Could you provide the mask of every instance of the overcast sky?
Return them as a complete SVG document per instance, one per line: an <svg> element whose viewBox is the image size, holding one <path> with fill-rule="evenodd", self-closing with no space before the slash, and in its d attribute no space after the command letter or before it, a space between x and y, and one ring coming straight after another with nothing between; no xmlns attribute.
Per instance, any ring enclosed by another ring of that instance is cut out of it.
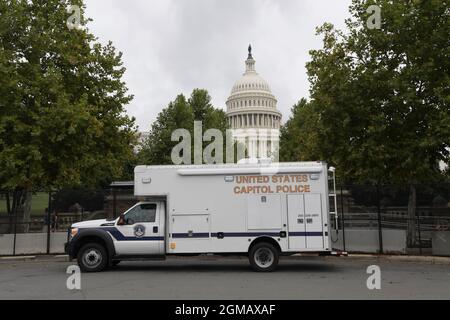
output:
<svg viewBox="0 0 450 320"><path fill-rule="evenodd" d="M308 50L321 47L321 39L315 35L315 27L329 21L339 28L344 28L344 19L349 16L348 9L351 0L130 0L86 0L87 16L95 20L89 24L89 28L104 44L110 39L117 49L123 52L123 60L127 70L124 79L135 98L127 108L128 114L135 117L140 131L147 131L159 112L181 92L188 97L194 88L208 89L215 107L225 108L225 102L235 81L240 78L244 70L248 44L252 44L257 73L268 81L274 94L278 100L278 109L282 112L284 122L289 116L291 107L302 97L308 97L309 85L304 64L309 60Z"/></svg>

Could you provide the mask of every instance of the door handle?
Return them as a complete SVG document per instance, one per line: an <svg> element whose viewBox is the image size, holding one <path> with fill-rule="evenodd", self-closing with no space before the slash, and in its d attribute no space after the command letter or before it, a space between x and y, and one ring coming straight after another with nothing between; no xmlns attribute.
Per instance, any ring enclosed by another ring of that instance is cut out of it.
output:
<svg viewBox="0 0 450 320"><path fill-rule="evenodd" d="M158 233L158 226L154 226L153 229L153 233Z"/></svg>

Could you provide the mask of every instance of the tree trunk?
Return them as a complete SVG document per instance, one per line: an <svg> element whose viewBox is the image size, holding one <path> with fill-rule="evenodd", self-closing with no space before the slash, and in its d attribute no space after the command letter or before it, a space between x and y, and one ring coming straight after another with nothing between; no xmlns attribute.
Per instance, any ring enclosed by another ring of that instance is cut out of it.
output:
<svg viewBox="0 0 450 320"><path fill-rule="evenodd" d="M21 196L21 190L17 188L12 191L12 205L10 213L9 233L15 233L17 230L17 226L19 211L19 204Z"/></svg>
<svg viewBox="0 0 450 320"><path fill-rule="evenodd" d="M21 232L25 233L29 232L31 208L32 192L30 187L25 188L16 188L13 193L13 197L12 214L16 217L15 222L17 224L16 229L18 233Z"/></svg>
<svg viewBox="0 0 450 320"><path fill-rule="evenodd" d="M6 199L6 207L8 216L11 215L11 208L10 199L10 195L9 191L6 191L5 195Z"/></svg>
<svg viewBox="0 0 450 320"><path fill-rule="evenodd" d="M416 189L415 185L411 184L410 187L409 193L407 215L408 219L407 224L407 243L408 247L412 247L415 246L416 242Z"/></svg>
<svg viewBox="0 0 450 320"><path fill-rule="evenodd" d="M13 231L12 225L13 227L13 214L11 210L10 193L9 191L6 191L6 205L8 220L8 225L6 231L6 233L11 233L12 229Z"/></svg>

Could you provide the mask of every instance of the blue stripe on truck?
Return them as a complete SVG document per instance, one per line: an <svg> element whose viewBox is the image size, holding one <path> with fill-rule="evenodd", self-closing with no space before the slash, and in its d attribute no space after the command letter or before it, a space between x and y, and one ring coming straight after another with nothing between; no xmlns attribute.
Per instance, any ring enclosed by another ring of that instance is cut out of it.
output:
<svg viewBox="0 0 450 320"><path fill-rule="evenodd" d="M223 233L224 237L252 237L263 236L278 237L280 236L280 232L225 232ZM323 232L289 232L287 235L288 237L291 236L323 236ZM211 233L211 237L217 237L218 233Z"/></svg>
<svg viewBox="0 0 450 320"><path fill-rule="evenodd" d="M290 232L289 231L288 236L323 236L323 232Z"/></svg>
<svg viewBox="0 0 450 320"><path fill-rule="evenodd" d="M210 236L210 234L208 233L172 233L172 238L209 238Z"/></svg>
<svg viewBox="0 0 450 320"><path fill-rule="evenodd" d="M275 237L279 236L279 232L225 232L223 233L224 237L248 237L267 236ZM218 233L212 233L211 236L213 237L217 237Z"/></svg>
<svg viewBox="0 0 450 320"><path fill-rule="evenodd" d="M100 228L96 228L110 233L113 238L118 241L162 241L166 238L163 236L146 236L142 237L128 236L123 235L116 227L102 227ZM262 236L277 237L281 236L279 232L223 232L223 237L257 237ZM218 235L217 231L212 233L172 233L170 238L207 238L211 237L216 238ZM297 236L323 236L323 232L289 232L288 237Z"/></svg>
<svg viewBox="0 0 450 320"><path fill-rule="evenodd" d="M118 241L162 241L166 238L163 236L146 236L142 237L128 236L123 235L116 227L99 227L101 228L96 228L96 229L105 231L110 233L113 238ZM89 228L80 228L80 230L86 229L85 230L91 229Z"/></svg>

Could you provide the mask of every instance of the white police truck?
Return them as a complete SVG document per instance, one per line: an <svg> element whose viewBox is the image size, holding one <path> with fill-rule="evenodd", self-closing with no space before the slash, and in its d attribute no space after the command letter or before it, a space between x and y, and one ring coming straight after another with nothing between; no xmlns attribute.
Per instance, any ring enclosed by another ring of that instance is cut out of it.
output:
<svg viewBox="0 0 450 320"><path fill-rule="evenodd" d="M335 212L330 212L330 207L336 208L334 168L329 169L325 162L298 162L294 163L272 163L174 166L136 166L134 180L134 193L141 200L114 220L95 220L76 223L71 226L66 251L72 260L76 258L82 271L87 272L99 271L125 260L163 259L169 255L232 254L247 254L251 265L255 271L272 271L277 267L279 256L305 252L326 254L331 252L330 218ZM329 182L334 190L329 194Z"/></svg>

